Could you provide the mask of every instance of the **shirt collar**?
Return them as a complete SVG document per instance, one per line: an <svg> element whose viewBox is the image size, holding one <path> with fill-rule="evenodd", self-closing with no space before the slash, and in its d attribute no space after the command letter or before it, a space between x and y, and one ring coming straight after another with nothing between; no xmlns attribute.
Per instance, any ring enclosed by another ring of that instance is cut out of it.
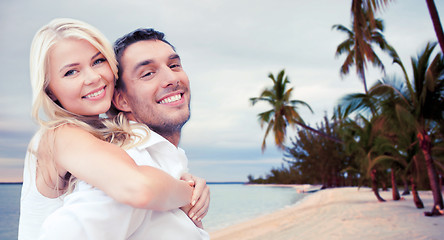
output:
<svg viewBox="0 0 444 240"><path fill-rule="evenodd" d="M135 148L140 149L145 149L151 147L155 145L160 144L170 145L176 149L180 149L174 145L162 136L148 128L146 125L142 125L145 126L147 130L149 135L147 136L145 131L137 127L136 126L134 121L130 121L132 132L136 133L144 138L149 138L144 140L139 144L138 145L137 143Z"/></svg>

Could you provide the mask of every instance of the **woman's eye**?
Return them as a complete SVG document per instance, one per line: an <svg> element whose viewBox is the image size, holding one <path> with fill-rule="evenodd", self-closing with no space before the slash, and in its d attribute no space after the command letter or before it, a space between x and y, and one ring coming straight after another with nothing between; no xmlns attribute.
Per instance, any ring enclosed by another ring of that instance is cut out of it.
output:
<svg viewBox="0 0 444 240"><path fill-rule="evenodd" d="M98 58L100 59L96 59L93 64L94 65L95 65L108 61L104 58Z"/></svg>
<svg viewBox="0 0 444 240"><path fill-rule="evenodd" d="M64 75L65 77L70 76L76 73L78 71L74 70L68 70Z"/></svg>

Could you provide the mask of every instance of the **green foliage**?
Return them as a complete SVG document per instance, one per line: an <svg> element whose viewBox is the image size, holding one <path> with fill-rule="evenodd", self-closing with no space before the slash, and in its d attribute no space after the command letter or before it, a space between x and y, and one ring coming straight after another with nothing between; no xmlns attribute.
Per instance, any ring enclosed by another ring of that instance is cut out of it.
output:
<svg viewBox="0 0 444 240"><path fill-rule="evenodd" d="M434 200L432 214L436 211L435 207L444 208L441 190L437 173L444 177L444 59L441 52L431 59L436 43L429 43L411 62L413 74L410 78L400 58L393 47L386 42L383 35L384 28L382 20L375 18L375 13L392 0L352 0L351 12L352 24L350 29L342 25L336 25L332 27L348 36L336 49L336 56L347 55L340 71L341 76L349 73L351 67L355 67L358 76L363 82L365 94L356 93L345 96L333 114L332 121L326 121L316 130L300 122L294 122L305 129L299 129L290 146L285 147L285 160L289 165L273 170L264 178L255 179L250 174L249 181L272 183L306 183L332 185L371 184L378 198L376 173L386 179L392 174L400 175L403 180L409 179L420 188L432 189ZM401 80L394 78L383 78L368 91L365 76L368 62L384 71L384 66L374 51L375 45L392 57L393 63L399 65L403 73ZM279 108L275 107L271 110L260 114L261 123L268 123L263 145L265 149L265 139L269 131L276 126L280 126L275 137L284 137L286 124L290 124L291 115L286 114ZM439 18L430 13L434 24L439 23ZM259 100L271 102L271 99L251 99L253 105ZM261 96L270 98L273 94L264 92ZM284 149L283 142L276 140L277 145ZM277 119L279 111L283 117ZM277 78L283 78L283 71ZM276 86L274 90L283 90ZM283 85L290 83L283 80ZM271 75L272 80L276 83L275 78Z"/></svg>
<svg viewBox="0 0 444 240"><path fill-rule="evenodd" d="M424 50L417 58L412 60L413 75L412 79L392 78L385 77L372 87L368 94L355 93L344 96L329 122L325 116L325 121L313 131L306 130L310 127L298 129L297 134L291 141L291 145L285 148L284 159L288 164L277 169L273 169L265 178L254 179L251 175L250 182L275 183L323 184L325 186L358 185L366 185L370 183L370 177L375 169L378 173L382 182L388 182L388 177L391 170L395 171L398 179L413 179L419 189L429 189L430 185L428 181L424 153L419 146L418 131L424 128L431 140L431 148L430 153L439 174L444 175L444 68L442 54L437 54L430 63L426 59L431 57L434 44L428 44ZM324 133L342 141L333 141L316 132ZM400 61L395 63L400 65L405 73L405 68Z"/></svg>
<svg viewBox="0 0 444 240"><path fill-rule="evenodd" d="M307 129L302 128L298 130L296 138L291 140L291 146L286 147L284 155L287 166L282 165L280 169L272 169L266 178L252 179L248 181L258 183L281 183L304 184L308 183L315 184L322 184L327 187L344 185L346 180L352 181L356 174L348 174L342 171L348 163L345 159L351 159L345 153L341 143L332 140ZM324 123L316 130L337 138L337 133L338 129L336 123L328 121L326 116ZM343 176L348 175L348 178Z"/></svg>
<svg viewBox="0 0 444 240"><path fill-rule="evenodd" d="M254 105L259 102L265 102L269 104L272 109L258 114L258 119L262 128L266 123L267 125L262 145L262 151L264 151L266 147L266 139L271 130L274 135L275 143L279 148L284 149L284 141L286 137L286 129L289 125L293 126L296 124L305 123L297 111L297 107L300 105L307 107L311 111L312 111L309 105L303 101L297 100L291 100L293 88L287 88L290 82L287 76L285 76L285 70L281 70L276 77L270 73L268 77L273 81L273 85L270 87L263 90L259 97L250 98L251 105Z"/></svg>
<svg viewBox="0 0 444 240"><path fill-rule="evenodd" d="M384 66L374 50L374 45L378 46L381 50L386 52L392 56L397 55L396 52L392 46L388 44L383 35L384 27L383 20L374 17L374 12L382 6L386 4L389 1L374 1L352 0L352 25L350 29L340 24L333 25L332 28L347 35L347 37L343 42L339 44L336 50L336 57L342 55L346 55L345 59L340 69L340 73L341 77L349 73L351 67L355 67L357 75L363 82L365 94L368 92L366 83L365 72L367 67L367 63L371 63L376 67L384 71Z"/></svg>

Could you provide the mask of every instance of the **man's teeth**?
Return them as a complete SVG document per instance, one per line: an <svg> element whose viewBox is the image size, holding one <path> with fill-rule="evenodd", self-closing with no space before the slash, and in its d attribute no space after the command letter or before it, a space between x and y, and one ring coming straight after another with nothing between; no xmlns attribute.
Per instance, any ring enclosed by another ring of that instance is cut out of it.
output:
<svg viewBox="0 0 444 240"><path fill-rule="evenodd" d="M164 99L159 102L159 103L163 104L167 103L171 103L172 102L181 100L181 94L177 94L177 95L172 96Z"/></svg>
<svg viewBox="0 0 444 240"><path fill-rule="evenodd" d="M99 95L104 92L104 88L102 88L102 89L94 93L86 95L85 98L90 98L95 97Z"/></svg>

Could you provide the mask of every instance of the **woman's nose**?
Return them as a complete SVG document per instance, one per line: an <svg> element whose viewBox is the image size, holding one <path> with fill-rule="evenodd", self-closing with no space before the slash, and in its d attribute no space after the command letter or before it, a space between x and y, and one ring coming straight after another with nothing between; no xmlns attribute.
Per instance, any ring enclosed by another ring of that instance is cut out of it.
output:
<svg viewBox="0 0 444 240"><path fill-rule="evenodd" d="M95 83L101 79L101 76L95 69L91 68L87 68L85 72L85 79L84 83L87 85Z"/></svg>

